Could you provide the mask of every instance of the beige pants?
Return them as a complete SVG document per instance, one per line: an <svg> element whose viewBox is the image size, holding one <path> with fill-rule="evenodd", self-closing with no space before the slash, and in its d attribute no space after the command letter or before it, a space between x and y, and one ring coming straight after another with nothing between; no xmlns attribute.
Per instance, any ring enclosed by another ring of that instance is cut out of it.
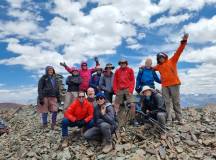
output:
<svg viewBox="0 0 216 160"><path fill-rule="evenodd" d="M66 110L73 101L77 98L78 94L78 92L67 92L65 96L64 106L64 110Z"/></svg>
<svg viewBox="0 0 216 160"><path fill-rule="evenodd" d="M166 108L167 114L167 121L172 121L172 107L175 113L175 116L177 120L181 120L182 118L182 113L180 105L180 85L173 85L175 86L162 87L162 94L165 101Z"/></svg>

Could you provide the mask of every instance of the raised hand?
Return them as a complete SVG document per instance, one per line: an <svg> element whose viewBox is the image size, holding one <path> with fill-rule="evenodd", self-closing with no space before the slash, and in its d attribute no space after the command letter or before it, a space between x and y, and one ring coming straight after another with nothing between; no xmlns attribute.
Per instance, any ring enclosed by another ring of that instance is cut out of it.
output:
<svg viewBox="0 0 216 160"><path fill-rule="evenodd" d="M188 33L184 33L184 37L183 35L182 40L186 41L188 39L189 35Z"/></svg>
<svg viewBox="0 0 216 160"><path fill-rule="evenodd" d="M64 67L66 67L66 63L64 62L60 62L60 65Z"/></svg>

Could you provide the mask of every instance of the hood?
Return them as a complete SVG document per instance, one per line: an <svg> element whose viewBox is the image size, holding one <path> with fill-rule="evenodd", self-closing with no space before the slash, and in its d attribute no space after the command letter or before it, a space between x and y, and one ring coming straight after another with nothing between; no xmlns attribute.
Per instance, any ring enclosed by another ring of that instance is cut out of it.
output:
<svg viewBox="0 0 216 160"><path fill-rule="evenodd" d="M49 68L53 69L53 74L55 74L55 70L54 67L50 66L47 66L45 69L45 74L48 75L48 69L51 69Z"/></svg>
<svg viewBox="0 0 216 160"><path fill-rule="evenodd" d="M162 57L165 58L165 61L168 60L168 55L166 54L167 53L161 52L157 54L157 64L161 64L159 63L159 59Z"/></svg>
<svg viewBox="0 0 216 160"><path fill-rule="evenodd" d="M109 102L108 101L105 105L106 108L110 106L111 106L113 105Z"/></svg>

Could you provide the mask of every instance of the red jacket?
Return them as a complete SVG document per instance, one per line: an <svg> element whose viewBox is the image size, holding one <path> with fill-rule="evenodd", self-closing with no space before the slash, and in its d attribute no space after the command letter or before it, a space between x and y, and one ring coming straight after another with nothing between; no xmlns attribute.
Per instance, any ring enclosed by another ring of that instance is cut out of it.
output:
<svg viewBox="0 0 216 160"><path fill-rule="evenodd" d="M177 50L174 54L170 59L166 59L165 62L154 67L154 69L160 73L161 77L161 82L163 87L165 87L175 85L181 84L180 80L178 76L177 69L177 63L181 54L183 51L187 43L188 42L181 42L181 43Z"/></svg>
<svg viewBox="0 0 216 160"><path fill-rule="evenodd" d="M93 105L89 102L88 101L87 99L84 100L82 106L79 100L77 98L68 108L65 112L64 115L64 117L68 119L73 122L77 121L78 120L84 119L86 123L87 123L92 120L94 111L94 109Z"/></svg>
<svg viewBox="0 0 216 160"><path fill-rule="evenodd" d="M134 88L135 84L135 80L134 73L133 69L132 69L128 67L124 68L119 68L115 71L113 83L113 88L115 95L117 92L118 91L124 89L129 89L129 91L132 95Z"/></svg>

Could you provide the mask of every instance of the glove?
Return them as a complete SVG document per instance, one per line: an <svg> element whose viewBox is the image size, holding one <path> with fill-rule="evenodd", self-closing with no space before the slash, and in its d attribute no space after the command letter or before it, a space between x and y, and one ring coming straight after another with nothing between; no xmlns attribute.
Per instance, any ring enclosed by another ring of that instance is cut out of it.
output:
<svg viewBox="0 0 216 160"><path fill-rule="evenodd" d="M64 67L66 67L66 63L64 62L60 62L60 65Z"/></svg>
<svg viewBox="0 0 216 160"><path fill-rule="evenodd" d="M85 120L81 120L77 121L78 128L79 126L80 128L86 124Z"/></svg>
<svg viewBox="0 0 216 160"><path fill-rule="evenodd" d="M61 104L59 103L61 103L61 99L59 98L57 98L57 103Z"/></svg>
<svg viewBox="0 0 216 160"><path fill-rule="evenodd" d="M140 88L135 88L135 91L139 94L141 92L141 88L139 87Z"/></svg>
<svg viewBox="0 0 216 160"><path fill-rule="evenodd" d="M99 65L99 62L98 57L94 57L94 59L96 63L96 65Z"/></svg>
<svg viewBox="0 0 216 160"><path fill-rule="evenodd" d="M40 105L44 105L44 103L43 99L40 99L39 102Z"/></svg>

